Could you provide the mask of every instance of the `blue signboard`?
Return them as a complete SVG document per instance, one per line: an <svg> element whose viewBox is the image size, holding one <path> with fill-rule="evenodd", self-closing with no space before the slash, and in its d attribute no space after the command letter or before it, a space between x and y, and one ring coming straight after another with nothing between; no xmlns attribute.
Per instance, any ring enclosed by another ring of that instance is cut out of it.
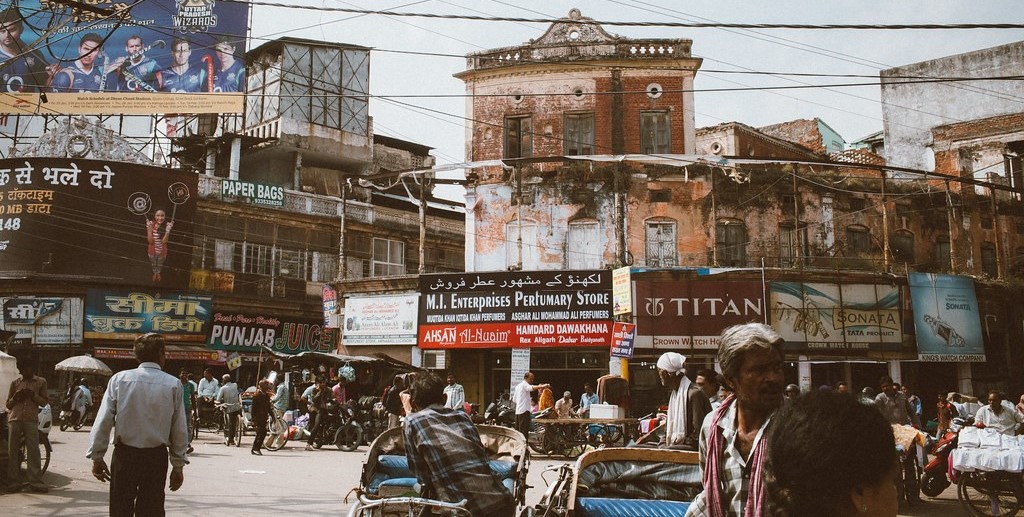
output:
<svg viewBox="0 0 1024 517"><path fill-rule="evenodd" d="M87 291L85 314L84 333L86 339L131 340L145 333L154 332L162 334L167 341L190 342L205 342L212 311L212 296L194 295L174 292L154 293L124 290L91 290Z"/></svg>
<svg viewBox="0 0 1024 517"><path fill-rule="evenodd" d="M979 311L973 280L966 277L927 273L910 273L909 277L919 357L920 361L985 362L985 351L981 331Z"/></svg>
<svg viewBox="0 0 1024 517"><path fill-rule="evenodd" d="M244 60L249 9L248 3L211 0L147 0L143 2L92 0L80 3L81 8L49 0L21 0L17 2L0 1L0 22L7 36L0 43L0 101L0 111L8 113L34 113L45 102L45 113L77 114L222 113L241 113L246 80Z"/></svg>

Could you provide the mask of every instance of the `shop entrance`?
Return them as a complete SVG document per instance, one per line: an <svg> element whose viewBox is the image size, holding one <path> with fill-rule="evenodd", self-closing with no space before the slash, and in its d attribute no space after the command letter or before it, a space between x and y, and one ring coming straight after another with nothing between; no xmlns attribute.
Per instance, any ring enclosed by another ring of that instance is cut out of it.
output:
<svg viewBox="0 0 1024 517"><path fill-rule="evenodd" d="M531 350L530 369L535 375L535 382L539 384L551 384L555 399L560 398L564 391L571 391L575 407L579 400L584 384L589 383L596 387L596 379L608 373L609 356L606 347L592 349L552 350L535 348ZM509 391L511 370L511 350L490 350L488 363L490 367L489 384L487 388L488 403L504 392Z"/></svg>

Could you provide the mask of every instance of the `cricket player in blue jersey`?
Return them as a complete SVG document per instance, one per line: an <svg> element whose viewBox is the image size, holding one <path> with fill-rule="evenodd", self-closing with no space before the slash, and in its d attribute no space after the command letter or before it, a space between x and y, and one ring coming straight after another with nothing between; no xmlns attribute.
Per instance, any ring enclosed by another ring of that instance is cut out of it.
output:
<svg viewBox="0 0 1024 517"><path fill-rule="evenodd" d="M157 79L158 89L163 92L202 92L209 91L208 78L208 70L200 66L190 66L189 61L192 52L190 42L183 39L174 39L171 46L172 54L172 66L157 73Z"/></svg>
<svg viewBox="0 0 1024 517"><path fill-rule="evenodd" d="M236 60L235 52L236 46L233 40L226 38L222 38L215 44L214 49L220 64L215 76L215 91L220 92L244 92L245 71L243 62Z"/></svg>
<svg viewBox="0 0 1024 517"><path fill-rule="evenodd" d="M19 10L14 7L10 7L0 12L0 72L0 91L7 92L36 92L44 90L49 80L48 64L36 50L26 50L26 46L21 38L24 28L23 18Z"/></svg>
<svg viewBox="0 0 1024 517"><path fill-rule="evenodd" d="M97 33L88 33L81 36L79 47L79 58L70 65L57 72L52 79L50 85L50 90L54 92L97 92L103 90L103 69L96 62L97 58L101 52L100 48L104 39Z"/></svg>

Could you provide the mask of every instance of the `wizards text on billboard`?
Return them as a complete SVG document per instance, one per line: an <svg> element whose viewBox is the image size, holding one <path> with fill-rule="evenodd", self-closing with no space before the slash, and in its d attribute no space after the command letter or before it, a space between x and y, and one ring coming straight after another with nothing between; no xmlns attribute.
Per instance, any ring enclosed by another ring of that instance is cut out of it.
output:
<svg viewBox="0 0 1024 517"><path fill-rule="evenodd" d="M513 347L609 346L611 331L611 271L511 272L434 275L421 275L420 279L419 342L421 348L458 347Z"/></svg>
<svg viewBox="0 0 1024 517"><path fill-rule="evenodd" d="M55 274L97 278L126 284L184 288L188 286L192 246L192 221L195 205L197 175L164 168L115 162L53 158L0 159L0 271L40 275Z"/></svg>

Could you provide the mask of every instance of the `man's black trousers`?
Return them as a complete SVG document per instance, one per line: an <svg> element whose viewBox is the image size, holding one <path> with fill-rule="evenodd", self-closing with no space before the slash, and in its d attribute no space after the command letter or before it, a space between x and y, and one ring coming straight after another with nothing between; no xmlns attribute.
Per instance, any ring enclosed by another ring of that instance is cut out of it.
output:
<svg viewBox="0 0 1024 517"><path fill-rule="evenodd" d="M111 517L154 516L160 517L165 515L164 506L165 495L164 487L167 480L168 462L168 452L165 446L150 448L137 448L124 445L115 445L111 461L110 513Z"/></svg>

